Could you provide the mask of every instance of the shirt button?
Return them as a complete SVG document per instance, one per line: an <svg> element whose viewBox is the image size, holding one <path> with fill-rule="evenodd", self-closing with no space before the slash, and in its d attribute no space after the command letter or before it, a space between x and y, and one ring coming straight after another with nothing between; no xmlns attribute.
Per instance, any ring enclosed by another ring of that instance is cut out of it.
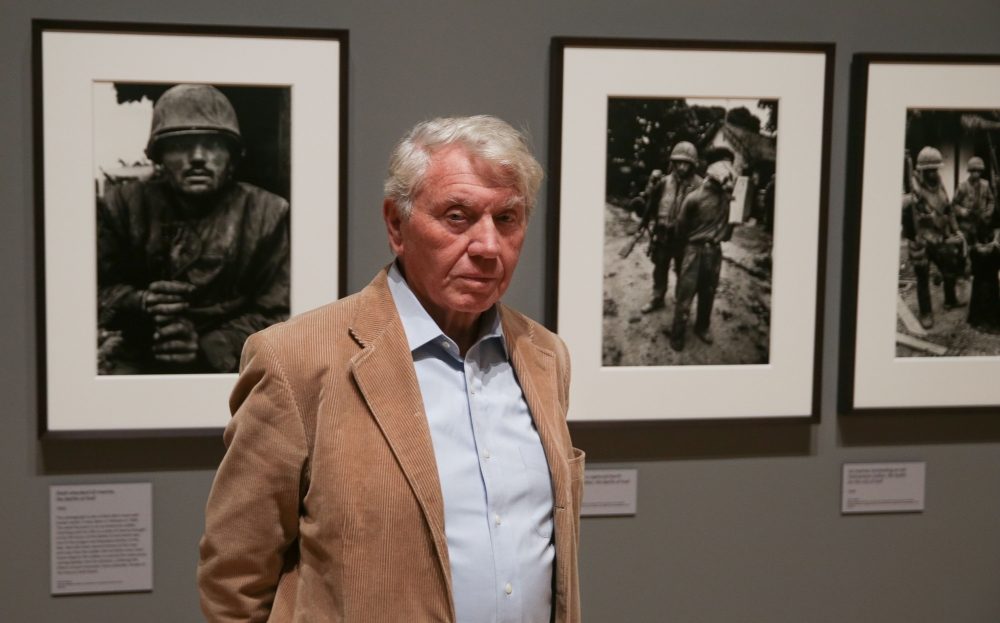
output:
<svg viewBox="0 0 1000 623"><path fill-rule="evenodd" d="M450 346L451 345L447 342L442 342L441 345L446 349L448 349Z"/></svg>
<svg viewBox="0 0 1000 623"><path fill-rule="evenodd" d="M507 594L510 595L512 592L512 585L509 583L508 583L505 588Z"/></svg>
<svg viewBox="0 0 1000 623"><path fill-rule="evenodd" d="M484 453L485 458L488 459L490 458L490 454L489 450L485 450Z"/></svg>
<svg viewBox="0 0 1000 623"><path fill-rule="evenodd" d="M495 518L496 524L497 526L501 525L501 518L499 514L497 514Z"/></svg>
<svg viewBox="0 0 1000 623"><path fill-rule="evenodd" d="M475 388L471 388L470 390L471 394L475 394L476 393Z"/></svg>

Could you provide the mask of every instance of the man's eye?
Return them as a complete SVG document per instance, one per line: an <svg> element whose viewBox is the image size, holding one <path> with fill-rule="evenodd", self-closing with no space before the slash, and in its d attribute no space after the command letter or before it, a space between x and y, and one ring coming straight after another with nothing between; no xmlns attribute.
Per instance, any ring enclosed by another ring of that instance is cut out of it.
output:
<svg viewBox="0 0 1000 623"><path fill-rule="evenodd" d="M455 221L455 222L459 221L463 219L463 215L461 213L453 212L454 213L449 213L447 216L448 220Z"/></svg>

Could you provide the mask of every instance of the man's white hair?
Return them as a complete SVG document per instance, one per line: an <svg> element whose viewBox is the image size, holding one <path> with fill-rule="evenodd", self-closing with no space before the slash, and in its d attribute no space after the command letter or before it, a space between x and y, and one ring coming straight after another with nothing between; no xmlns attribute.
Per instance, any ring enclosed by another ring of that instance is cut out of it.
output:
<svg viewBox="0 0 1000 623"><path fill-rule="evenodd" d="M529 150L528 141L524 135L499 118L485 115L468 117L440 118L419 123L404 136L391 155L387 179L384 185L385 198L394 202L403 218L409 218L412 213L413 202L426 181L426 172L434 154L450 146L456 145L465 149L471 156L496 168L516 188L524 206L526 216L530 217L536 202L536 195L543 177L543 170Z"/></svg>

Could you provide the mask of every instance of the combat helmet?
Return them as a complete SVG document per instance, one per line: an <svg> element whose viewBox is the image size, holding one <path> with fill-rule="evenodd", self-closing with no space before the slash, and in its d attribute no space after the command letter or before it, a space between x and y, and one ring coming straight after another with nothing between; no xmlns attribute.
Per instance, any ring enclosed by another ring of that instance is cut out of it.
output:
<svg viewBox="0 0 1000 623"><path fill-rule="evenodd" d="M206 134L218 134L224 136L235 144L234 155L238 155L242 143L240 130L235 110L226 96L216 88L210 85L179 84L169 89L159 98L154 106L150 136L146 150L147 156L155 162L159 160L157 145L162 139L174 136Z"/></svg>
<svg viewBox="0 0 1000 623"><path fill-rule="evenodd" d="M670 158L671 161L685 161L697 166L698 164L698 155L696 147L692 143L685 141L680 141L673 147Z"/></svg>
<svg viewBox="0 0 1000 623"><path fill-rule="evenodd" d="M943 158L941 152L934 147L926 146L918 153L916 164L916 169L919 171L930 169L939 169L943 167Z"/></svg>
<svg viewBox="0 0 1000 623"><path fill-rule="evenodd" d="M968 161L967 168L968 171L985 171L985 166L984 161L978 157L973 157Z"/></svg>

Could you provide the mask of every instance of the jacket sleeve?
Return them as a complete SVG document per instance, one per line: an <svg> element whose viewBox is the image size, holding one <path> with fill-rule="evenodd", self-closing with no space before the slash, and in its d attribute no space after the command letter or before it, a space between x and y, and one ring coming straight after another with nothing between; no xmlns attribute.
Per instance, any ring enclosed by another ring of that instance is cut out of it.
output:
<svg viewBox="0 0 1000 623"><path fill-rule="evenodd" d="M985 208L982 217L988 224L992 221L995 210L995 198L991 187L987 184L985 188Z"/></svg>
<svg viewBox="0 0 1000 623"><path fill-rule="evenodd" d="M227 452L217 473L209 498L206 513L206 530L200 544L200 560L197 576L202 610L210 623L263 623L268 619L282 570L298 535L300 499L306 476L308 444L295 394L276 353L264 334L256 334L247 341L243 354L240 376L230 398L230 408L233 414L224 436Z"/></svg>
<svg viewBox="0 0 1000 623"><path fill-rule="evenodd" d="M108 186L104 196L97 199L96 225L97 230L98 308L98 326L116 328L122 324L121 316L129 313L126 303L137 289L129 283L121 268L128 263L122 245L128 238L128 213L119 196L118 187Z"/></svg>
<svg viewBox="0 0 1000 623"><path fill-rule="evenodd" d="M680 244L685 244L689 235L691 213L698 208L694 198L694 193L690 192L685 198L678 213L675 225L675 233Z"/></svg>

